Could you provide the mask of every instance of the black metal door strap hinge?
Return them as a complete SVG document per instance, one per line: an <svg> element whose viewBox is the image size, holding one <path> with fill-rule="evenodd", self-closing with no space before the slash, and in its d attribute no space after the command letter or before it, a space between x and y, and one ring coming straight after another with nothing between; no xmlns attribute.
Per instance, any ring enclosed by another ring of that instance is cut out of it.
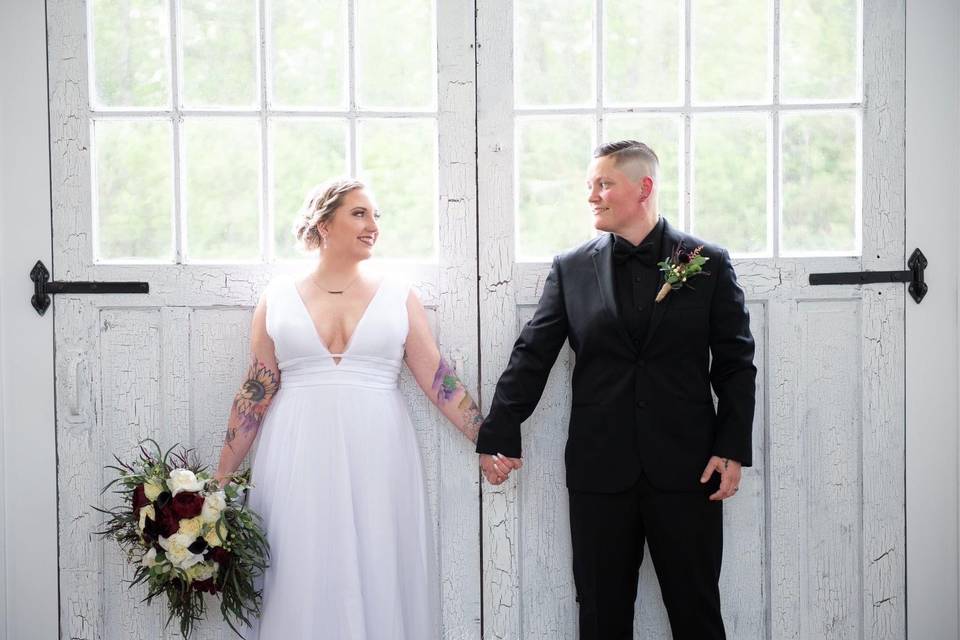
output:
<svg viewBox="0 0 960 640"><path fill-rule="evenodd" d="M928 287L924 281L924 271L929 262L918 247L912 254L907 264L909 270L899 271L871 271L809 274L809 283L813 285L862 284L887 283L909 283L908 291L916 303L920 303L928 291Z"/></svg>
<svg viewBox="0 0 960 640"><path fill-rule="evenodd" d="M31 299L31 304L42 317L51 304L51 295L59 293L84 294L149 293L149 285L145 282L67 282L49 281L50 273L41 261L37 261L30 273L30 278L34 283L34 293Z"/></svg>

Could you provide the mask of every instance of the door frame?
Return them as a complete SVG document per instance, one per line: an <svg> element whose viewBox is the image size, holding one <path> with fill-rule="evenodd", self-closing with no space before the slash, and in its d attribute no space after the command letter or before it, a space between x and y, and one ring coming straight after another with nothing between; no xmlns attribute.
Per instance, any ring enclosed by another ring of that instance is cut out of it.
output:
<svg viewBox="0 0 960 640"><path fill-rule="evenodd" d="M3 403L0 412L0 561L0 638L58 637L58 537L54 414L53 327L52 312L40 319L28 302L33 287L27 275L36 259L51 266L49 149L45 5L34 0L17 0L0 3L0 214L0 395Z"/></svg>
<svg viewBox="0 0 960 640"><path fill-rule="evenodd" d="M960 150L960 9L954 0L906 1L906 252L920 246L932 267L925 276L931 290L921 305L906 301L906 511L907 633L912 639L960 637L960 581L958 577L958 500L958 395L960 391L958 339L958 248L960 232L956 217L960 207Z"/></svg>

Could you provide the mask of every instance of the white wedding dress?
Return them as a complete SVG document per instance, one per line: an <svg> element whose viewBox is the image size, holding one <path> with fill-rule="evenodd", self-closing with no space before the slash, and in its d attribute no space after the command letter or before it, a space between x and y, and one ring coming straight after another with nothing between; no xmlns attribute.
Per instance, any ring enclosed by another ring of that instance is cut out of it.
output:
<svg viewBox="0 0 960 640"><path fill-rule="evenodd" d="M421 457L405 400L397 386L408 328L406 305L409 287L389 278L383 280L358 324L338 365L319 337L292 278L274 279L266 290L266 328L273 341L280 370L280 387L266 414L257 440L249 505L262 516L271 551L270 566L265 574L262 615L253 631L261 640L327 639L334 640L431 640L439 638L439 599L434 550Z"/></svg>

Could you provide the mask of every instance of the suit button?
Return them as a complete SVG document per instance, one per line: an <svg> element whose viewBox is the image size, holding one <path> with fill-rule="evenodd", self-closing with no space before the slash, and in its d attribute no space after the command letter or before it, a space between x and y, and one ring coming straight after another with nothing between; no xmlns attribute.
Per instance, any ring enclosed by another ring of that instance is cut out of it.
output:
<svg viewBox="0 0 960 640"><path fill-rule="evenodd" d="M637 362L637 366L641 368L645 367L646 363L645 360L641 359L638 359Z"/></svg>
<svg viewBox="0 0 960 640"><path fill-rule="evenodd" d="M643 401L637 401L636 403L636 407L640 409L644 409L647 407L647 403Z"/></svg>

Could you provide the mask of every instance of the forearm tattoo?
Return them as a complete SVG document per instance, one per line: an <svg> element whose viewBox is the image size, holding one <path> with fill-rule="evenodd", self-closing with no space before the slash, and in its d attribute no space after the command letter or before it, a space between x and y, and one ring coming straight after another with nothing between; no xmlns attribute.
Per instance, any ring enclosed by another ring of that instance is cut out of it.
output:
<svg viewBox="0 0 960 640"><path fill-rule="evenodd" d="M461 429L470 441L475 443L478 436L479 429L484 419L480 412L479 408L467 392L465 393L457 407L464 417L463 427Z"/></svg>
<svg viewBox="0 0 960 640"><path fill-rule="evenodd" d="M476 442L478 432L483 420L479 408L469 394L453 368L447 362L442 357L433 380L432 389L436 394L438 406L452 401L459 393L463 393L457 405L461 420L455 421L457 426L471 442Z"/></svg>
<svg viewBox="0 0 960 640"><path fill-rule="evenodd" d="M437 395L437 399L438 403L445 403L450 401L454 396L463 386L456 374L455 370L441 357L439 365L434 377L432 388Z"/></svg>
<svg viewBox="0 0 960 640"><path fill-rule="evenodd" d="M234 440L239 430L245 433L258 430L271 400L279 386L279 376L273 370L257 359L253 358L245 381L242 385L234 400L231 410L225 441L228 445Z"/></svg>

